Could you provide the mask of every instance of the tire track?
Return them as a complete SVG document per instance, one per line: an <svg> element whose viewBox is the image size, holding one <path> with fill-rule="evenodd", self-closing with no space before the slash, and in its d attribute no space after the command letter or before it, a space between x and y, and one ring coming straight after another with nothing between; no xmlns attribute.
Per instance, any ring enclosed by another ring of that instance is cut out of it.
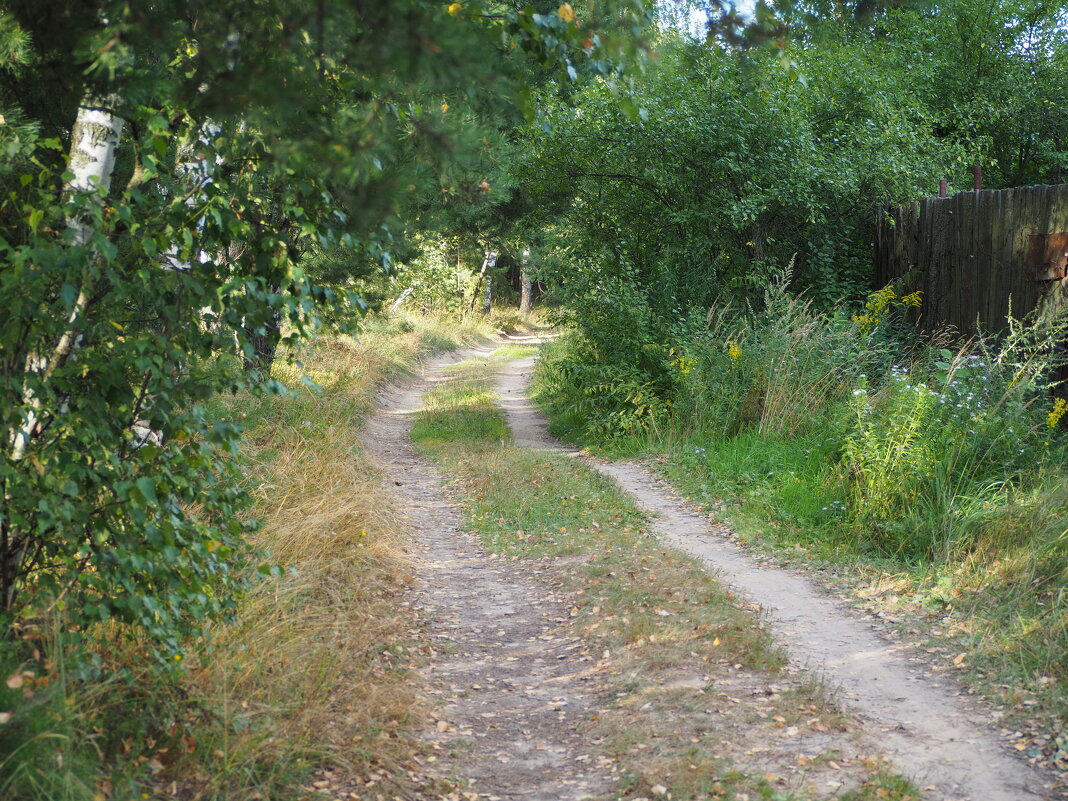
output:
<svg viewBox="0 0 1068 801"><path fill-rule="evenodd" d="M549 570L537 562L512 562L489 555L463 526L462 511L450 499L443 475L414 449L408 434L423 393L441 379L444 365L470 355L485 355L490 351L471 351L431 363L420 381L379 398L379 409L369 418L364 438L368 450L397 481L397 504L406 512L416 543L416 584L410 605L427 624L432 653L424 673L437 718L420 734L430 755L424 760L424 782L417 799L563 801L610 797L618 776L614 760L596 756L597 741L589 739L583 725L598 706L598 684L593 661L570 631L566 601L555 594L548 580Z"/></svg>

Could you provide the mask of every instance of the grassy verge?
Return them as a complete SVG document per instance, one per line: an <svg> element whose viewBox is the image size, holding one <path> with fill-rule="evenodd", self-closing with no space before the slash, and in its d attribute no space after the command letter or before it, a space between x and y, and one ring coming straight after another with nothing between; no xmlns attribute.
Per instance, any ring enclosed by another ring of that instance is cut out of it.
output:
<svg viewBox="0 0 1068 801"><path fill-rule="evenodd" d="M803 566L819 568L824 579L850 591L896 635L910 641L942 671L951 673L1004 709L1001 727L1026 757L1061 771L1068 771L1068 675L1063 657L1068 651L1068 575L1064 570L1068 496L1062 479L1048 480L993 507L968 548L940 559L924 560L870 552L842 523L846 507L841 478L828 458L829 442L816 436L789 440L749 432L728 440L694 436L645 451L659 471L690 499L728 524L742 541Z"/></svg>
<svg viewBox="0 0 1068 801"><path fill-rule="evenodd" d="M292 390L285 396L219 401L218 417L243 421L247 427L248 486L256 501L253 514L264 522L252 545L283 570L279 576L257 582L240 607L237 625L217 630L211 644L212 657L195 678L195 691L205 706L225 712L208 730L195 760L181 771L187 790L227 799L297 797L313 789L334 796L376 785L404 784L404 766L413 746L405 736L406 723L420 711L404 644L411 622L396 613L398 599L412 579L404 550L407 534L383 490L392 481L370 461L358 438L378 385L410 374L422 357L485 337L490 327L422 318L370 320L358 343L346 337L322 338L296 368L279 363L274 374ZM308 390L301 377L308 376L321 390Z"/></svg>
<svg viewBox="0 0 1068 801"><path fill-rule="evenodd" d="M99 801L140 798L246 801L330 797L402 785L410 746L403 729L420 710L405 648L408 621L396 613L396 600L411 579L404 551L406 532L387 501L382 488L390 482L365 455L358 437L377 385L409 374L424 356L486 336L493 324L460 326L446 321L396 317L369 321L359 343L347 337L323 337L302 358L302 368L276 363L273 374L291 390L284 395L219 397L209 411L216 419L240 422L245 428L244 475L253 504L248 514L263 521L251 544L258 561L278 566L272 575L256 577L236 610L236 623L209 631L205 642L189 644L185 673L175 680L145 671L135 634L106 627L89 634L108 677L71 673L64 665L66 631L58 615L34 644L36 662L8 661L0 648L0 668L8 683L0 686L0 712L15 708L19 726L0 724L0 797L17 801ZM309 376L322 390L308 388L301 376Z"/></svg>
<svg viewBox="0 0 1068 801"><path fill-rule="evenodd" d="M571 623L593 651L606 655L603 674L611 697L605 709L587 724L608 742L608 748L626 769L625 798L665 795L677 799L801 799L821 797L829 791L854 800L919 798L915 789L887 772L819 685L784 668L784 659L753 611L744 607L693 559L664 548L649 531L643 516L612 482L576 460L557 454L513 447L491 386L499 359L471 360L453 367L453 378L429 393L411 435L420 448L453 474L465 493L467 522L491 551L513 558L557 566L556 581L571 598Z"/></svg>

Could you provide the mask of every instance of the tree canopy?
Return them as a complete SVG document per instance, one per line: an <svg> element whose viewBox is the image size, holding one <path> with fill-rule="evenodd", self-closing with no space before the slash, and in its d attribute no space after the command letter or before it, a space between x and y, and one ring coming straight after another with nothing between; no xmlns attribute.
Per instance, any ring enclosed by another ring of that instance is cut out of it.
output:
<svg viewBox="0 0 1068 801"><path fill-rule="evenodd" d="M497 117L524 118L534 71L615 75L646 15L641 4L608 4L600 18L580 18L570 6L394 0L374 4L280 0L207 4L177 0L36 3L11 0L0 6L0 255L2 424L5 455L0 462L0 584L5 622L66 605L75 627L109 619L134 624L153 636L162 658L181 653L183 635L207 618L226 616L247 573L240 511L243 495L233 472L241 426L209 418L203 405L218 391L280 391L269 370L277 348L307 339L325 317L341 322L364 308L354 280L393 263L394 232L433 196L465 209L492 192L490 167L502 144Z"/></svg>
<svg viewBox="0 0 1068 801"><path fill-rule="evenodd" d="M565 99L547 93L540 104L542 118L526 129L522 178L543 229L567 264L556 273L565 314L588 343L575 353L573 388L607 409L661 409L672 403L677 345L703 327L705 311L717 300L759 307L764 290L791 264L792 287L826 309L841 301L857 303L870 288L876 207L935 193L942 178L953 192L972 187L972 167L982 167L986 189L1063 180L1068 36L1064 10L1056 3L954 1L861 6L834 3L758 4L755 24L734 29L730 9L713 7L707 38L665 28L653 41L649 63L622 98L605 82L593 81Z"/></svg>

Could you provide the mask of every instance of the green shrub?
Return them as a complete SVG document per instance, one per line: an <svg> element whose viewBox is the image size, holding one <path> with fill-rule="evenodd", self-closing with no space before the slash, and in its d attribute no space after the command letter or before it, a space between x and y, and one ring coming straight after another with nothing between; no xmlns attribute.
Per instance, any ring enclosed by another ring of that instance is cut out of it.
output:
<svg viewBox="0 0 1068 801"><path fill-rule="evenodd" d="M859 537L877 550L920 556L946 556L956 548L965 547L990 510L1004 507L1006 494L1014 487L1028 485L1064 446L1063 438L1049 424L1052 405L1048 381L1058 364L1057 350L1042 345L1050 332L1018 325L1000 343L983 337L953 353L945 348L909 367L894 364L874 389L862 379L853 390L850 406L851 420L841 463L851 482L851 515Z"/></svg>
<svg viewBox="0 0 1068 801"><path fill-rule="evenodd" d="M1066 443L1049 383L1064 355L1057 345L1068 337L1066 321L1014 322L1004 337L980 337L953 351L910 334L904 318L915 302L888 287L873 293L858 313L850 315L843 308L823 313L789 290L790 270L764 291L761 307L716 305L699 326L682 314L666 322L632 286L607 278L574 303L583 327L545 349L538 373L539 396L554 416L557 433L572 433L587 441L641 444L651 438L674 441L736 461L744 472L759 468L762 459L730 451L724 442L757 440L772 453L817 441L828 469L806 473L804 492L775 478L771 467L753 483L770 489L784 507L799 502L807 522L821 527L829 539L853 538L851 547L885 556L940 560L973 546L977 535L1014 492L1034 487L1043 468L1060 460ZM714 477L711 484L732 490L719 465L698 465L700 473ZM814 515L813 498L826 501Z"/></svg>
<svg viewBox="0 0 1068 801"><path fill-rule="evenodd" d="M605 277L576 294L565 316L565 322L573 322L576 328L545 352L539 366L537 383L540 400L552 406L556 415L571 420L576 434L596 440L610 440L628 437L641 437L660 428L666 422L681 376L681 359L671 344L674 340L670 324L656 312L642 292L624 280Z"/></svg>

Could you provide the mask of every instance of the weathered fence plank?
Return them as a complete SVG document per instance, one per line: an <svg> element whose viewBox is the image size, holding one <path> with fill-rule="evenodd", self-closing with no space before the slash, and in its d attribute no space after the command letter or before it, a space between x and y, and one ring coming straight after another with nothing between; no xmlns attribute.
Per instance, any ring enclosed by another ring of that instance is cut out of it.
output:
<svg viewBox="0 0 1068 801"><path fill-rule="evenodd" d="M929 197L900 207L880 207L876 236L874 277L877 287L898 281L903 292L924 291L920 322L926 330L950 326L967 335L981 328L987 331L1004 330L1011 305L1012 316L1021 317L1034 309L1045 291L1055 288L1063 292L1068 258L1068 184L961 193L947 198Z"/></svg>

